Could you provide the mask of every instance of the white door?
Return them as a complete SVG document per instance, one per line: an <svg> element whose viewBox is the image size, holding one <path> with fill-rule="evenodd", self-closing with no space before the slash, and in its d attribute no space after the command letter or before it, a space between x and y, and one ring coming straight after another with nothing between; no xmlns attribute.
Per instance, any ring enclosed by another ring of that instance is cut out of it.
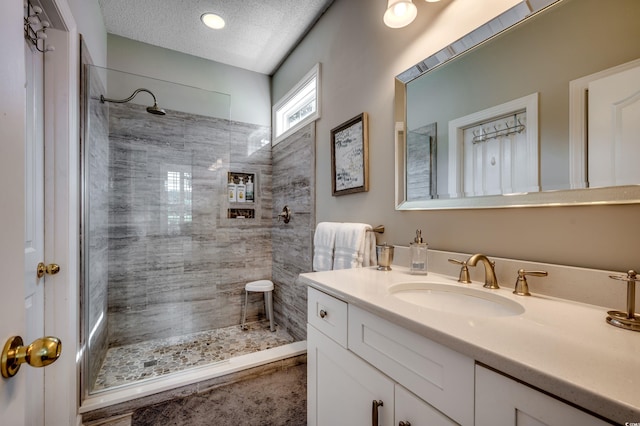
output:
<svg viewBox="0 0 640 426"><path fill-rule="evenodd" d="M42 53L33 48L31 44L23 39L20 18L5 26L4 17L21 16L5 4L0 22L0 35L4 42L0 55L6 63L0 72L0 97L3 101L0 111L0 125L2 129L2 152L0 156L0 177L3 183L1 191L2 207L0 219L4 225L2 242L0 246L0 266L7 281L3 282L0 306L0 337L2 348L11 336L20 336L25 346L44 335L44 277L37 278L38 265L44 258L44 74ZM44 426L44 369L23 366L14 377L0 379L0 411L5 424ZM5 33L5 27L16 33L9 36Z"/></svg>
<svg viewBox="0 0 640 426"><path fill-rule="evenodd" d="M15 335L23 335L25 331L25 320L23 283L24 247L24 203L25 108L25 72L23 32L21 20L22 10L22 1L2 2L0 17L0 102L0 191L0 223L2 223L2 237L0 241L0 292L0 347L4 347L6 340ZM3 424L19 426L25 424L26 390L26 376L21 373L10 379L0 378L0 410Z"/></svg>
<svg viewBox="0 0 640 426"><path fill-rule="evenodd" d="M640 156L640 66L633 68L590 82L588 92L588 179L590 187L597 187L636 184L640 184L640 169L637 165L637 160Z"/></svg>
<svg viewBox="0 0 640 426"><path fill-rule="evenodd" d="M22 336L24 343L28 344L44 335L44 288L46 276L37 277L37 265L44 260L44 168L43 61L42 53L38 51L29 43L25 42L26 103L25 122L25 188L24 285L25 290L24 299L26 330ZM26 402L26 425L44 426L44 369L25 367L20 373L26 376L29 389L29 396Z"/></svg>

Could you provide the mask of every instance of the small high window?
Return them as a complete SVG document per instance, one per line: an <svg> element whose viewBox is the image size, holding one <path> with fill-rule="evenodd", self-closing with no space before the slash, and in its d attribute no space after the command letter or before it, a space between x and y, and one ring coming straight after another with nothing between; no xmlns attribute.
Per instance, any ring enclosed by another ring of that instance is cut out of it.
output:
<svg viewBox="0 0 640 426"><path fill-rule="evenodd" d="M320 64L316 64L294 87L273 106L273 111L272 115L274 136L273 146L308 123L320 117L320 104L319 100L320 86Z"/></svg>

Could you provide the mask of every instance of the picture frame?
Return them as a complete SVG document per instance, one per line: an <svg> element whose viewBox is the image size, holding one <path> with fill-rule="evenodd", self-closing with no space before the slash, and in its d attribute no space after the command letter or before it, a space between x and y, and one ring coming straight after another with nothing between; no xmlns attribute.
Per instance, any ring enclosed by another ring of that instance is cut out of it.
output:
<svg viewBox="0 0 640 426"><path fill-rule="evenodd" d="M369 191L369 178L368 127L368 114L364 112L331 130L331 155L332 177L332 195L336 196Z"/></svg>

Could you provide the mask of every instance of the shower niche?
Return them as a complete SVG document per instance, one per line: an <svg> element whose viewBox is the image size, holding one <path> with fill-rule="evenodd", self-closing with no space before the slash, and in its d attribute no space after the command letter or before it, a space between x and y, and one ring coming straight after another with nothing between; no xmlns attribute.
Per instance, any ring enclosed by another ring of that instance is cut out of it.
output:
<svg viewBox="0 0 640 426"><path fill-rule="evenodd" d="M243 172L230 171L228 174L228 183L227 187L229 204L230 206L227 211L227 218L232 219L255 219L255 209L251 206L255 205L256 197L256 174Z"/></svg>

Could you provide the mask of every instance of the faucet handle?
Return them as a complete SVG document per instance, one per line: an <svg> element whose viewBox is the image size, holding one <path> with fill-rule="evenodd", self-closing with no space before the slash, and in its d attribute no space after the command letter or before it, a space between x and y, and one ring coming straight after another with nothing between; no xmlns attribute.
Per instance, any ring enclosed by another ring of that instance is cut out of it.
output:
<svg viewBox="0 0 640 426"><path fill-rule="evenodd" d="M451 259L448 259L449 262L454 264L461 265L461 268L459 276L458 282L466 284L471 284L472 281L471 281L468 268L467 263L466 261L462 261L455 259L449 258Z"/></svg>
<svg viewBox="0 0 640 426"><path fill-rule="evenodd" d="M523 269L518 269L518 275L513 293L519 295L526 296L530 296L531 294L529 291L528 284L526 278L527 275L533 276L546 277L549 273L546 271L527 271Z"/></svg>
<svg viewBox="0 0 640 426"><path fill-rule="evenodd" d="M640 281L640 278L635 270L629 270L626 276L622 275L610 275L609 278L616 280L627 282L627 308L626 312L618 311L608 311L607 323L625 329L636 331L640 331L640 316L635 315L635 290L635 284Z"/></svg>

